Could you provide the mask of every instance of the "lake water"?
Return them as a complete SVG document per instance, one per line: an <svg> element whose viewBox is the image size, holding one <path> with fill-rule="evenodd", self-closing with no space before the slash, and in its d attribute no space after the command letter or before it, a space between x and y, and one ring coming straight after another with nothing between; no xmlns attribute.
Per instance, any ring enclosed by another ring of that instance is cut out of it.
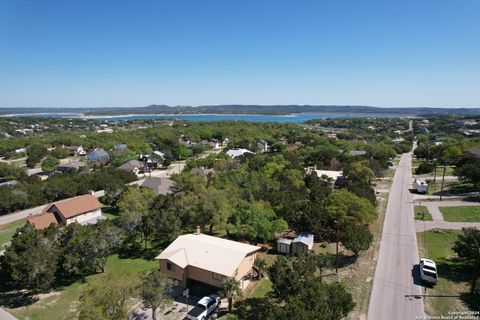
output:
<svg viewBox="0 0 480 320"><path fill-rule="evenodd" d="M233 114L222 114L218 115L204 114L192 115L131 115L127 116L97 117L92 117L92 119L108 121L122 121L146 119L178 119L194 121L224 121L231 120L261 122L289 122L298 123L313 119L332 118L388 118L401 117L398 115L379 115L365 114L361 115L333 114L302 114L280 115L255 115ZM20 115L23 116L46 117L77 117L81 115L77 114L62 114L58 113L54 114L42 113L44 114L38 114Z"/></svg>

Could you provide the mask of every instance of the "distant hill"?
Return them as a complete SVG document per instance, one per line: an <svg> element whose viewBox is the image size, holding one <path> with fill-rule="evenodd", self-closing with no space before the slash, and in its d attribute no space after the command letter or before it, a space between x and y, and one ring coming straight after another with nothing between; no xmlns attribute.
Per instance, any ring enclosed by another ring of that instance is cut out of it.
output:
<svg viewBox="0 0 480 320"><path fill-rule="evenodd" d="M193 107L191 106L179 106L151 105L146 107L112 107L86 108L36 108L32 107L24 108L0 108L0 114L20 114L43 113L79 113L87 115L114 115L137 114L252 114L275 115L282 115L296 113L319 113L342 114L372 114L415 115L446 115L450 114L463 115L480 115L480 108L431 108L427 107L395 108L376 107L366 106L343 106L325 105L321 106L305 105L209 105Z"/></svg>

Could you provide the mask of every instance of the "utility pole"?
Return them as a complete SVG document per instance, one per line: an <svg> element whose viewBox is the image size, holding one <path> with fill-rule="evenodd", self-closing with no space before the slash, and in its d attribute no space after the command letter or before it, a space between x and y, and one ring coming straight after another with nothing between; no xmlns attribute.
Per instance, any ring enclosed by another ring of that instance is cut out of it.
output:
<svg viewBox="0 0 480 320"><path fill-rule="evenodd" d="M440 201L442 201L443 194L444 182L445 175L446 171L446 165L444 165L442 178L441 187L440 197Z"/></svg>

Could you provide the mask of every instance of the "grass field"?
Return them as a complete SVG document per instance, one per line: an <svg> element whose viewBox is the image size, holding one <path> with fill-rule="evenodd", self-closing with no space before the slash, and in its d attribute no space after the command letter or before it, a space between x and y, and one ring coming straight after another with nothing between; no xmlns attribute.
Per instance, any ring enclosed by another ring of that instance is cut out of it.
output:
<svg viewBox="0 0 480 320"><path fill-rule="evenodd" d="M250 298L261 298L265 297L268 292L272 291L272 284L270 280L266 279L262 279L256 286L253 291L249 297Z"/></svg>
<svg viewBox="0 0 480 320"><path fill-rule="evenodd" d="M428 211L427 207L425 206L416 205L415 207L414 205L415 218L416 220L427 221L431 221L433 220L431 215Z"/></svg>
<svg viewBox="0 0 480 320"><path fill-rule="evenodd" d="M425 293L426 297L424 301L426 314L434 316L448 316L448 312L457 311L465 311L469 309L466 299L469 288L468 281L472 271L459 260L455 258L455 254L451 249L461 231L457 230L432 230L427 232L417 233L417 239L420 256L429 258L435 261L437 265L438 275L438 284L432 288L426 288Z"/></svg>
<svg viewBox="0 0 480 320"><path fill-rule="evenodd" d="M480 206L458 206L454 207L441 207L439 208L443 216L445 221L454 222L480 222Z"/></svg>
<svg viewBox="0 0 480 320"><path fill-rule="evenodd" d="M10 241L13 236L18 228L22 227L25 223L26 221L27 220L24 219L20 220L3 225L0 225L0 250L3 250L4 244Z"/></svg>
<svg viewBox="0 0 480 320"><path fill-rule="evenodd" d="M19 319L39 320L76 319L78 318L77 310L79 298L83 288L86 283L76 282L58 291L47 294L40 297L38 301L30 305L7 310ZM139 273L158 267L158 261L139 259L121 259L116 255L112 255L107 262L107 271L115 273L120 273L128 270ZM91 275L86 278L86 282L90 281L100 275Z"/></svg>

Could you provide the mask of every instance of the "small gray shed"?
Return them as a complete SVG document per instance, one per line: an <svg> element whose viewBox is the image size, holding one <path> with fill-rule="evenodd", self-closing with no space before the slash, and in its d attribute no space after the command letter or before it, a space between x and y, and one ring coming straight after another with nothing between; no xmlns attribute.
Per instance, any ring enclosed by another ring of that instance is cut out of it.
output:
<svg viewBox="0 0 480 320"><path fill-rule="evenodd" d="M292 241L291 246L291 253L294 254L298 254L305 253L312 249L313 247L314 240L314 236L312 234L302 233L301 233Z"/></svg>
<svg viewBox="0 0 480 320"><path fill-rule="evenodd" d="M284 238L279 238L277 241L277 252L287 254L291 253L290 252L291 247L292 239Z"/></svg>

